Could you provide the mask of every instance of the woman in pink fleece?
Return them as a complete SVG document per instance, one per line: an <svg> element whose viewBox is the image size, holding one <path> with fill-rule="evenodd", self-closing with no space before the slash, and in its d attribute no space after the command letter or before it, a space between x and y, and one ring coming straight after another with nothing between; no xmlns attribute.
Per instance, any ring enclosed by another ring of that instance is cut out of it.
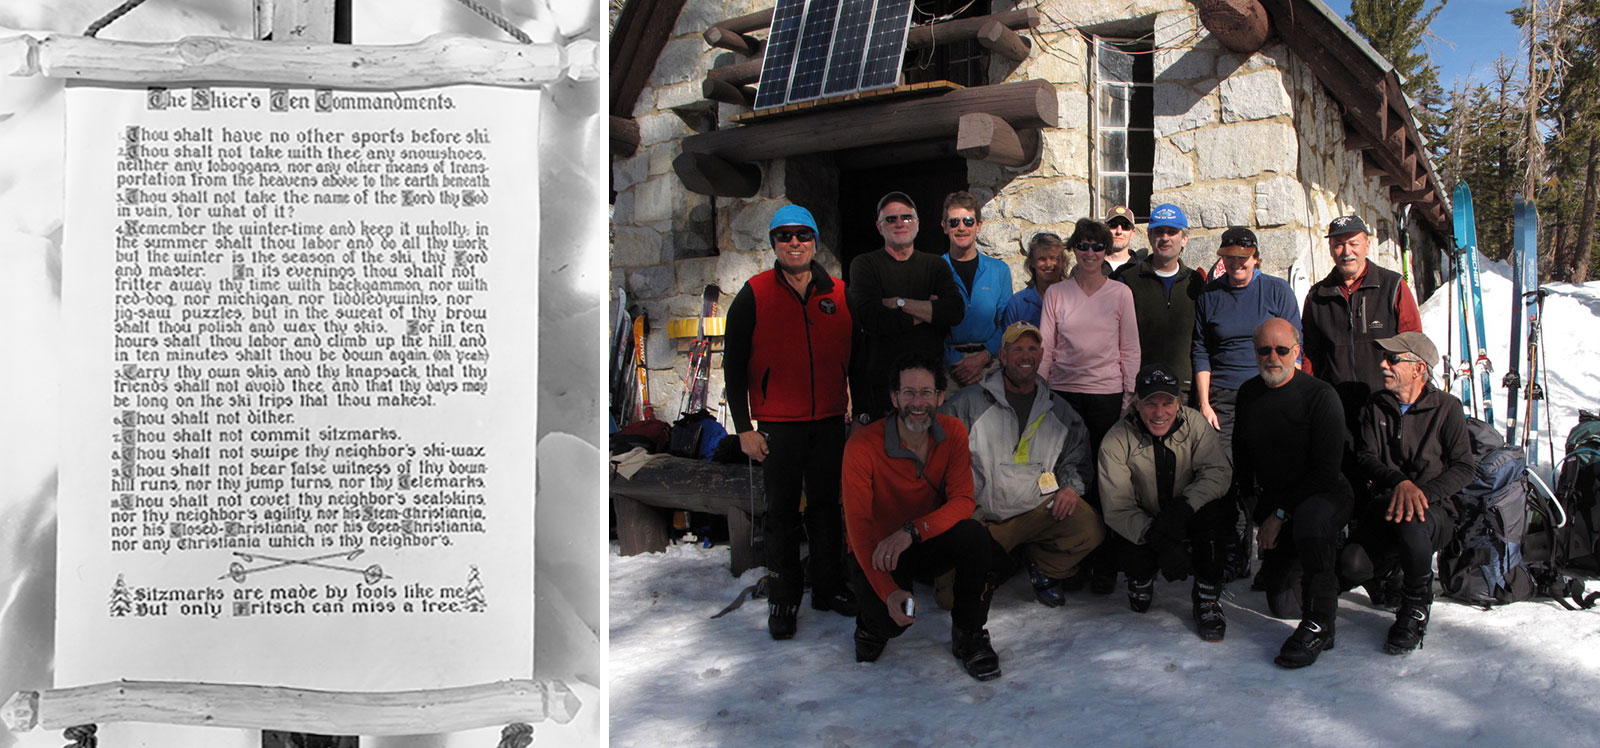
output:
<svg viewBox="0 0 1600 748"><path fill-rule="evenodd" d="M1051 390L1063 397L1086 422L1094 455L1098 453L1100 442L1131 399L1141 358L1133 294L1125 284L1108 279L1100 270L1113 237L1105 224L1090 218L1081 218L1066 243L1072 250L1077 264L1068 280L1051 285L1044 293L1041 320L1044 358L1039 367ZM1096 552L1085 561L1092 591L1107 595L1114 589L1116 574L1114 560ZM1091 489L1090 502L1098 511L1098 498Z"/></svg>
<svg viewBox="0 0 1600 748"><path fill-rule="evenodd" d="M1077 264L1067 282L1053 284L1044 295L1041 322L1044 356L1040 369L1051 389L1068 401L1087 423L1095 446L1121 413L1133 391L1135 376L1142 362L1132 294L1125 284L1111 281L1099 271L1111 239L1108 227L1092 218L1079 219L1067 244L1072 250Z"/></svg>

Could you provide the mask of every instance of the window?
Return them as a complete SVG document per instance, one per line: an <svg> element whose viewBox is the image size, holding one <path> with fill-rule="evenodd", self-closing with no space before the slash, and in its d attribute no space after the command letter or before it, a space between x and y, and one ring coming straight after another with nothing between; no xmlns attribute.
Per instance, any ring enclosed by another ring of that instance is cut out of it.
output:
<svg viewBox="0 0 1600 748"><path fill-rule="evenodd" d="M1153 58L1151 45L1145 41L1106 38L1095 36L1091 45L1092 96L1091 125L1094 152L1099 155L1092 163L1095 186L1094 215L1102 215L1114 205L1126 205L1139 219L1147 218L1150 211L1154 146L1153 113Z"/></svg>
<svg viewBox="0 0 1600 748"><path fill-rule="evenodd" d="M986 85L989 81L986 70L987 52L975 39L951 43L943 43L920 50L909 50L905 59L902 83L907 84L935 81L949 81L967 87ZM912 24L923 24L935 20L951 20L981 16L987 5L963 0L925 0L914 5Z"/></svg>

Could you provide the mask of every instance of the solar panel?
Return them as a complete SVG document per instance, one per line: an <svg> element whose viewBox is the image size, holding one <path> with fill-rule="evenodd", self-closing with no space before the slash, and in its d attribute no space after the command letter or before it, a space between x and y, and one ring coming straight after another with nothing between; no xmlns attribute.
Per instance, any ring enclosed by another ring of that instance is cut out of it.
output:
<svg viewBox="0 0 1600 748"><path fill-rule="evenodd" d="M898 84L913 0L779 0L771 26L754 108L765 109L805 100Z"/></svg>
<svg viewBox="0 0 1600 748"><path fill-rule="evenodd" d="M771 22L755 104L757 109L779 106L785 103L789 86L790 70L795 54L806 0L779 0Z"/></svg>
<svg viewBox="0 0 1600 748"><path fill-rule="evenodd" d="M898 83L906 36L909 29L912 0L880 0L876 9L865 57L860 85L861 90L894 85Z"/></svg>
<svg viewBox="0 0 1600 748"><path fill-rule="evenodd" d="M793 79L788 98L791 102L817 98L821 92L841 0L811 0L807 9L801 35L800 49L793 70Z"/></svg>
<svg viewBox="0 0 1600 748"><path fill-rule="evenodd" d="M837 23L824 94L835 95L855 91L859 88L861 62L865 53L865 47L874 7L874 0L843 0Z"/></svg>

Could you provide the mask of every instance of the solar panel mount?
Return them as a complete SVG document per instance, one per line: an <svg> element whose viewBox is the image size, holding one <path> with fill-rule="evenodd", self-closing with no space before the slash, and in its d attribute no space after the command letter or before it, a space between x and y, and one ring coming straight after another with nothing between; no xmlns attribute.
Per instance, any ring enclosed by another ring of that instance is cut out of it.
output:
<svg viewBox="0 0 1600 748"><path fill-rule="evenodd" d="M911 19L912 0L779 0L770 28L755 104L757 111L818 98L897 86Z"/></svg>

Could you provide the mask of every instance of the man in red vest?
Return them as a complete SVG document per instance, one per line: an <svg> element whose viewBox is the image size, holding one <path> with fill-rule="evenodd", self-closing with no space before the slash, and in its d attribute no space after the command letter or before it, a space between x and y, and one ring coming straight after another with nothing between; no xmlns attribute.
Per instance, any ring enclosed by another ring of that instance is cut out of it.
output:
<svg viewBox="0 0 1600 748"><path fill-rule="evenodd" d="M843 282L831 277L816 260L817 225L809 210L786 204L772 216L768 234L776 254L775 267L750 278L730 305L725 330L724 374L729 410L744 454L762 462L767 506L764 529L768 569L775 575L770 587L768 632L774 640L793 638L805 582L800 557L802 486L806 497L804 532L810 543L813 608L855 617L858 610L843 568L842 523L839 501L841 466L847 426L847 394L852 325Z"/></svg>

